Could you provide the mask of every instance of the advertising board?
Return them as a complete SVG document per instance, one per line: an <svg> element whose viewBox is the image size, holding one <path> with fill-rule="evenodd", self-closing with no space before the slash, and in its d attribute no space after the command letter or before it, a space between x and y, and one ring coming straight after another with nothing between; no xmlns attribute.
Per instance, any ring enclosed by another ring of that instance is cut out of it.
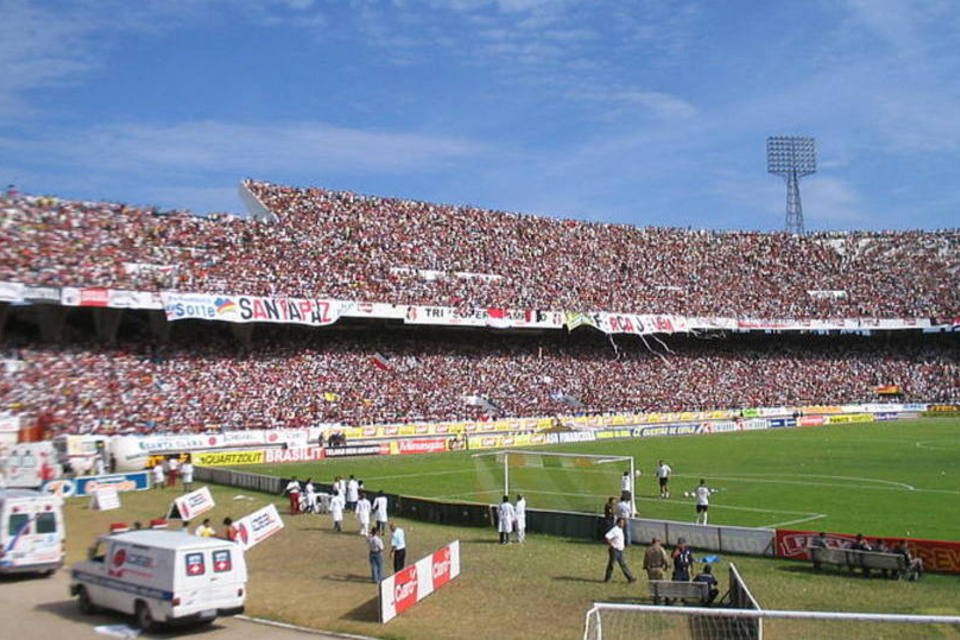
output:
<svg viewBox="0 0 960 640"><path fill-rule="evenodd" d="M390 451L389 443L379 443L377 444L353 445L347 445L336 447L327 447L324 451L325 458L333 458L363 456L376 455L389 455Z"/></svg>
<svg viewBox="0 0 960 640"><path fill-rule="evenodd" d="M324 449L316 446L308 446L310 447L282 448L277 448L267 449L264 453L264 462L269 463L303 462L316 461L324 458Z"/></svg>
<svg viewBox="0 0 960 640"><path fill-rule="evenodd" d="M92 496L99 489L110 487L115 488L117 492L136 491L150 489L150 473L143 471L118 474L111 474L95 476L82 476L73 479L73 490L72 495L79 496Z"/></svg>
<svg viewBox="0 0 960 640"><path fill-rule="evenodd" d="M238 520L234 524L237 530L237 541L247 550L283 529L284 525L275 505L272 503Z"/></svg>
<svg viewBox="0 0 960 640"><path fill-rule="evenodd" d="M210 493L209 488L204 486L175 499L170 509L169 517L184 520L189 520L198 516L214 508L215 503Z"/></svg>
<svg viewBox="0 0 960 640"><path fill-rule="evenodd" d="M960 542L909 538L870 536L870 540L882 540L891 548L896 547L901 540L905 541L910 552L923 560L925 570L937 572L960 573ZM801 560L810 560L810 555L808 549L813 538L818 533L813 531L778 529L776 533L776 555L780 557ZM856 536L852 534L827 532L825 536L829 547L845 548Z"/></svg>
<svg viewBox="0 0 960 640"><path fill-rule="evenodd" d="M379 585L380 623L388 622L454 579L460 574L460 545L458 539L419 560L417 562L382 580Z"/></svg>
<svg viewBox="0 0 960 640"><path fill-rule="evenodd" d="M227 466L249 464L260 464L266 461L266 452L263 450L251 450L247 451L204 451L191 453L191 457L194 463L199 466Z"/></svg>

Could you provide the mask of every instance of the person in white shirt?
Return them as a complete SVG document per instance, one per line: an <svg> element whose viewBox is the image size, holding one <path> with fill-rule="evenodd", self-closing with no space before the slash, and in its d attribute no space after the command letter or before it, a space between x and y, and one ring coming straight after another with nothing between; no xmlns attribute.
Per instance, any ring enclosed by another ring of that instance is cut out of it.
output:
<svg viewBox="0 0 960 640"><path fill-rule="evenodd" d="M376 519L376 529L381 535L385 534L388 523L388 500L381 489L373 501L372 506Z"/></svg>
<svg viewBox="0 0 960 640"><path fill-rule="evenodd" d="M192 487L194 472L194 467L192 463L192 459L188 457L181 467L181 475L184 492L189 492Z"/></svg>
<svg viewBox="0 0 960 640"><path fill-rule="evenodd" d="M162 489L164 485L165 477L164 466L162 461L158 461L153 468L153 476L154 488Z"/></svg>
<svg viewBox="0 0 960 640"><path fill-rule="evenodd" d="M621 477L621 492L632 492L632 479L629 470L625 470Z"/></svg>
<svg viewBox="0 0 960 640"><path fill-rule="evenodd" d="M393 568L395 573L403 569L405 565L406 548L405 535L405 531L394 522L389 522L389 528L392 533L391 540L391 554L393 558Z"/></svg>
<svg viewBox="0 0 960 640"><path fill-rule="evenodd" d="M343 496L337 489L333 489L333 495L330 500L329 509L333 520L334 528L337 532L342 532L342 525L345 507L345 501Z"/></svg>
<svg viewBox="0 0 960 640"><path fill-rule="evenodd" d="M371 568L371 575L374 583L379 584L383 576L383 559L384 543L376 531L366 534L369 548L369 561Z"/></svg>
<svg viewBox="0 0 960 640"><path fill-rule="evenodd" d="M632 504L629 492L624 492L621 496L620 500L617 504L615 514L617 519L624 519L627 523L625 530L625 541L628 546L632 544L632 538L630 529L629 520L632 516Z"/></svg>
<svg viewBox="0 0 960 640"><path fill-rule="evenodd" d="M522 495L518 494L516 503L514 508L515 514L515 528L517 537L517 541L521 543L525 541L526 515L525 517L526 501Z"/></svg>
<svg viewBox="0 0 960 640"><path fill-rule="evenodd" d="M699 486L695 489L696 505L696 510L697 516L696 523L706 525L708 521L709 498L712 493L711 489L706 486L704 479L701 479Z"/></svg>
<svg viewBox="0 0 960 640"><path fill-rule="evenodd" d="M338 491L341 497L345 500L346 492L346 481L343 477L338 475L335 479L333 485L333 490Z"/></svg>
<svg viewBox="0 0 960 640"><path fill-rule="evenodd" d="M509 497L505 494L498 510L498 528L500 544L509 544L509 537L513 527L515 516L515 511L514 507L509 501Z"/></svg>
<svg viewBox="0 0 960 640"><path fill-rule="evenodd" d="M619 518L614 526L604 536L608 549L608 562L605 571L604 582L609 582L612 577L614 563L618 564L624 575L630 583L636 582L636 578L631 572L624 559L623 554L626 547L625 537L624 533L627 523L625 519Z"/></svg>
<svg viewBox="0 0 960 640"><path fill-rule="evenodd" d="M295 515L299 513L300 484L296 477L293 477L285 487L284 492L289 495L290 514Z"/></svg>
<svg viewBox="0 0 960 640"><path fill-rule="evenodd" d="M346 506L347 510L355 510L358 501L359 491L359 484L355 477L351 474L346 484L346 490L345 494Z"/></svg>
<svg viewBox="0 0 960 640"><path fill-rule="evenodd" d="M175 488L179 472L180 463L178 454L169 457L167 475L167 486L171 488Z"/></svg>
<svg viewBox="0 0 960 640"><path fill-rule="evenodd" d="M309 513L316 513L317 507L317 495L311 478L308 478L305 484L304 489L306 504L306 511Z"/></svg>
<svg viewBox="0 0 960 640"><path fill-rule="evenodd" d="M366 536L370 530L370 521L372 506L365 494L361 493L355 507L356 516L360 523L360 534Z"/></svg>
<svg viewBox="0 0 960 640"><path fill-rule="evenodd" d="M670 497L669 486L669 479L672 472L672 468L662 460L659 460L655 473L658 480L660 498L667 499Z"/></svg>

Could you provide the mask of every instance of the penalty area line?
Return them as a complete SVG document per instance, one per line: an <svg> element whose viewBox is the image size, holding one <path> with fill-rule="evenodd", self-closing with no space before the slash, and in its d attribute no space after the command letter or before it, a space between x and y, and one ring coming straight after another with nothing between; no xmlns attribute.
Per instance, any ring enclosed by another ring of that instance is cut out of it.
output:
<svg viewBox="0 0 960 640"><path fill-rule="evenodd" d="M773 529L812 521L828 517L827 514L811 514L809 517L774 523L762 526L761 528L768 528Z"/></svg>

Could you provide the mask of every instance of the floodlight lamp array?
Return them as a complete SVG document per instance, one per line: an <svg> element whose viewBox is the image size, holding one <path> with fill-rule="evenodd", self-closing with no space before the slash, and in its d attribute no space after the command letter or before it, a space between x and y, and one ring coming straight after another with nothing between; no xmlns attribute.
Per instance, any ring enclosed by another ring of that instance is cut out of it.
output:
<svg viewBox="0 0 960 640"><path fill-rule="evenodd" d="M784 176L794 175L798 177L812 174L816 172L816 159L815 140L811 137L789 136L776 136L767 138L768 173Z"/></svg>

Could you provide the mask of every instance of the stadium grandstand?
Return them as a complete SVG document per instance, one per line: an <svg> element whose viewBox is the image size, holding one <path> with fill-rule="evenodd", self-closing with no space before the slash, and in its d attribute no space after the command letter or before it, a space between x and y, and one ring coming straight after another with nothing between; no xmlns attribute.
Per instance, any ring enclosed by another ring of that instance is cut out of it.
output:
<svg viewBox="0 0 960 640"><path fill-rule="evenodd" d="M599 224L246 181L240 187L251 216L194 214L17 194L0 199L0 320L5 368L0 376L0 408L39 422L52 432L148 433L158 431L299 427L321 423L362 424L638 411L668 411L875 401L889 396L903 402L955 401L960 395L960 350L952 330L960 313L960 231L856 232L810 234L723 232ZM211 322L252 308L248 324Z"/></svg>

